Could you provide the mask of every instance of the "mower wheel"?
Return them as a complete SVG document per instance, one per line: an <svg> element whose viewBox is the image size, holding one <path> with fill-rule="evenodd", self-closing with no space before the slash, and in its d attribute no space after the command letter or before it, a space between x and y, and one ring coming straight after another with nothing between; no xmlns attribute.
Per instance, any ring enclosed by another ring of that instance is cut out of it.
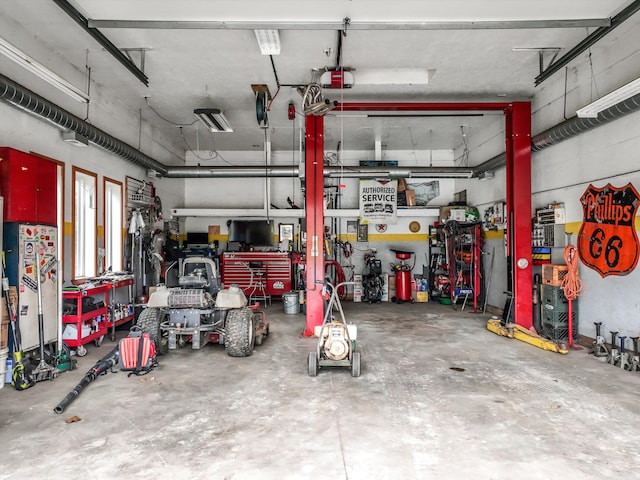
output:
<svg viewBox="0 0 640 480"><path fill-rule="evenodd" d="M229 310L226 319L225 338L224 342L226 351L229 356L236 357L246 357L252 354L255 341L253 319L253 312L247 308Z"/></svg>
<svg viewBox="0 0 640 480"><path fill-rule="evenodd" d="M316 352L310 352L308 358L308 374L313 377L317 376L318 372L318 365L317 356Z"/></svg>
<svg viewBox="0 0 640 480"><path fill-rule="evenodd" d="M359 377L361 372L361 365L360 352L353 352L351 369L351 373L352 377Z"/></svg>
<svg viewBox="0 0 640 480"><path fill-rule="evenodd" d="M161 332L160 328L161 320L161 311L157 308L144 308L138 317L136 324L142 331L144 333L148 333L150 338L155 343L156 350L159 354L163 354L161 347Z"/></svg>

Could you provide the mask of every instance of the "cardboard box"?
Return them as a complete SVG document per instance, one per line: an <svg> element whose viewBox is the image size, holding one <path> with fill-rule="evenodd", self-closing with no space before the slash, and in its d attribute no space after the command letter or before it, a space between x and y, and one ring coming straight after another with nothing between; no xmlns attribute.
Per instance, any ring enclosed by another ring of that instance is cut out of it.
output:
<svg viewBox="0 0 640 480"><path fill-rule="evenodd" d="M459 222L464 222L466 219L466 210L464 209L455 208L450 211L450 219Z"/></svg>
<svg viewBox="0 0 640 480"><path fill-rule="evenodd" d="M457 207L449 206L440 207L439 221L443 224L447 222L450 218L450 213L452 209L456 208Z"/></svg>
<svg viewBox="0 0 640 480"><path fill-rule="evenodd" d="M388 276L388 294L387 294L389 301L396 296L396 281L395 274L393 274Z"/></svg>
<svg viewBox="0 0 640 480"><path fill-rule="evenodd" d="M8 347L8 337L9 323L3 321L0 325L0 350L7 349ZM1 382L4 379L0 379Z"/></svg>
<svg viewBox="0 0 640 480"><path fill-rule="evenodd" d="M407 189L405 192L406 198L406 205L409 206L416 206L416 203L415 192L412 190Z"/></svg>
<svg viewBox="0 0 640 480"><path fill-rule="evenodd" d="M363 289L362 280L362 275L360 274L355 274L354 277L354 286L353 301L357 303L358 302L362 302Z"/></svg>

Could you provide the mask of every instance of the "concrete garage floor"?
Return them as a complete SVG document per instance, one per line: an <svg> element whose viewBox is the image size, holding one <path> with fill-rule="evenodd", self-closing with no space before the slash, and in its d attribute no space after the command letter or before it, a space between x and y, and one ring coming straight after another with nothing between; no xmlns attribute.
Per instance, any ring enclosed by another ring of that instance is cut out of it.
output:
<svg viewBox="0 0 640 480"><path fill-rule="evenodd" d="M20 393L7 386L0 391L0 478L75 478L262 479L599 479L631 476L640 463L637 454L640 429L640 373L626 372L598 361L583 350L561 356L485 331L486 315L452 311L452 307L435 304L345 304L346 318L359 326L359 348L362 354L362 377L352 379L349 368L322 370L316 379L307 375L307 353L314 348L315 339L298 337L304 326L304 315L284 315L282 304L276 303L266 311L271 324L271 337L248 358L229 358L220 345L208 345L197 352L187 348L160 358L160 367L145 377L128 377L123 373L111 373L93 382L61 416L51 410L113 344L107 341L99 349L89 345L89 355L79 359L79 369L61 374L54 382L39 383L31 389ZM66 425L65 418L76 415L82 420Z"/></svg>

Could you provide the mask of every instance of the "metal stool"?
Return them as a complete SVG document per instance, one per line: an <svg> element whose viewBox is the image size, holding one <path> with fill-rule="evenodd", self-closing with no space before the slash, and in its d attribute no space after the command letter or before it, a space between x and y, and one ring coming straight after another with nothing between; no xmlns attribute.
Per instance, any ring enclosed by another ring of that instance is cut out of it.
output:
<svg viewBox="0 0 640 480"><path fill-rule="evenodd" d="M251 272L251 279L249 301L250 304L257 302L263 301L266 309L267 303L271 306L271 295L266 294L266 278L267 274L266 270L261 262L249 262L249 268Z"/></svg>

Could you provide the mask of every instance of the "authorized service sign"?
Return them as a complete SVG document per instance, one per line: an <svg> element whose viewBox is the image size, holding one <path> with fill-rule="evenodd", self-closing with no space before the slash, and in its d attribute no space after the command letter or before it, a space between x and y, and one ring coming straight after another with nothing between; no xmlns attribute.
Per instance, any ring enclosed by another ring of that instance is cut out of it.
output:
<svg viewBox="0 0 640 480"><path fill-rule="evenodd" d="M397 223L397 180L360 180L359 185L360 224L365 224L371 222L381 224L393 224Z"/></svg>
<svg viewBox="0 0 640 480"><path fill-rule="evenodd" d="M602 188L597 188L590 184L581 198L583 210L583 223L578 236L578 253L583 263L596 271L603 277L610 275L616 275L620 276L629 274L637 265L639 253L639 243L634 223L640 197L634 186L630 183L620 189L608 184Z"/></svg>

